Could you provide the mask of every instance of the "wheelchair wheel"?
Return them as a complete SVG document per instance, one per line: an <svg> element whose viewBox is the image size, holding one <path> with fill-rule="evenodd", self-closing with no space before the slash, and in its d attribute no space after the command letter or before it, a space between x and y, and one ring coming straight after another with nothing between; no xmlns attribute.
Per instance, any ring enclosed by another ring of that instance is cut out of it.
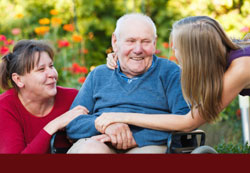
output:
<svg viewBox="0 0 250 173"><path fill-rule="evenodd" d="M201 146L197 148L192 151L191 154L217 154L217 151L213 148L209 146Z"/></svg>

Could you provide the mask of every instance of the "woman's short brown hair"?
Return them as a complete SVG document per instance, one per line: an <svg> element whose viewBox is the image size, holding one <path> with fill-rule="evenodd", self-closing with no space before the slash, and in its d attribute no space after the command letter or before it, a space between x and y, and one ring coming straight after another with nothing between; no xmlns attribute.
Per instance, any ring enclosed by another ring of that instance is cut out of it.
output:
<svg viewBox="0 0 250 173"><path fill-rule="evenodd" d="M13 49L13 51L2 57L2 60L0 66L0 87L5 90L6 90L13 87L18 90L18 88L14 81L12 79L12 74L15 73L20 74L18 75L23 75L30 72L30 71L34 69L35 65L39 62L40 58L40 53L43 52L47 52L50 58L53 60L54 54L53 48L52 47L48 42L40 40L19 40L15 45ZM38 58L37 60L34 54L38 52L39 54Z"/></svg>

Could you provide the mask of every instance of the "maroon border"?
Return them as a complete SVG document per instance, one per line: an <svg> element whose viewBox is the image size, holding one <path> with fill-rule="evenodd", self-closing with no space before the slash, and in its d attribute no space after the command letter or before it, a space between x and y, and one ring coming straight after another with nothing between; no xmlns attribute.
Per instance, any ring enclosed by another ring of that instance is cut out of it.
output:
<svg viewBox="0 0 250 173"><path fill-rule="evenodd" d="M71 155L61 154L53 155L46 154L42 155L0 155L0 170L4 171L13 172L11 171L19 172L23 170L26 172L51 172L55 173L60 172L64 172L75 173L89 171L102 171L99 173L106 172L132 172L151 172L155 173L159 172L180 171L196 172L211 171L219 171L220 168L223 171L233 171L238 172L242 170L244 172L249 169L250 159L250 155L248 154L173 154L109 154L111 155L103 154L94 154L90 155L76 154Z"/></svg>

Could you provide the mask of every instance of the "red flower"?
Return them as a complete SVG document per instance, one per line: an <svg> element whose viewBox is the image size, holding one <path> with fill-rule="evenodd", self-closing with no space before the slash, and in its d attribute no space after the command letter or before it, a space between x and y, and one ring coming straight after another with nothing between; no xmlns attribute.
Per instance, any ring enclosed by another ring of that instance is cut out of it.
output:
<svg viewBox="0 0 250 173"><path fill-rule="evenodd" d="M244 27L239 30L242 32L247 32L245 33L249 32L249 30L250 28L248 27Z"/></svg>
<svg viewBox="0 0 250 173"><path fill-rule="evenodd" d="M21 29L19 28L13 28L11 31L13 35L17 35L21 33Z"/></svg>
<svg viewBox="0 0 250 173"><path fill-rule="evenodd" d="M160 54L161 52L161 50L157 49L156 48L155 54Z"/></svg>
<svg viewBox="0 0 250 173"><path fill-rule="evenodd" d="M59 40L58 42L58 46L59 48L66 47L67 47L71 44L66 40Z"/></svg>
<svg viewBox="0 0 250 173"><path fill-rule="evenodd" d="M7 36L1 35L0 36L0 41L6 41L7 40L6 37Z"/></svg>
<svg viewBox="0 0 250 173"><path fill-rule="evenodd" d="M81 68L80 66L80 72L86 74L88 73L88 69L86 67L82 66Z"/></svg>
<svg viewBox="0 0 250 173"><path fill-rule="evenodd" d="M4 44L8 46L8 45L12 45L14 42L15 41L8 39L10 40L6 40L5 39Z"/></svg>
<svg viewBox="0 0 250 173"><path fill-rule="evenodd" d="M236 114L237 118L240 119L241 119L241 110L239 109L237 109Z"/></svg>
<svg viewBox="0 0 250 173"><path fill-rule="evenodd" d="M71 71L72 69L72 72L77 74L80 73L80 65L76 63L73 63L72 66Z"/></svg>
<svg viewBox="0 0 250 173"><path fill-rule="evenodd" d="M3 45L0 49L0 54L3 55L4 55L9 52L9 48L4 46Z"/></svg>
<svg viewBox="0 0 250 173"><path fill-rule="evenodd" d="M80 77L78 80L79 83L84 83L86 79L85 77Z"/></svg>
<svg viewBox="0 0 250 173"><path fill-rule="evenodd" d="M86 67L82 66L78 65L80 64L74 63L72 65L71 71L76 74L82 74L80 73L87 74L88 73L88 69Z"/></svg>

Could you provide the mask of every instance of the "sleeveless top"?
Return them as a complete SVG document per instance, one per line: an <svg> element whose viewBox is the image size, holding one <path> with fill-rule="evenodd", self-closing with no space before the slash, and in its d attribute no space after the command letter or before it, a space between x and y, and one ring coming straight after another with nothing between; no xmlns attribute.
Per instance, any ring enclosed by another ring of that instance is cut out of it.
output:
<svg viewBox="0 0 250 173"><path fill-rule="evenodd" d="M243 49L234 50L230 51L229 55L228 56L228 62L227 67L229 67L233 60L234 60L241 57L246 56L250 56L250 45L249 47L241 48ZM250 89L243 89L239 94L243 96L250 96Z"/></svg>

